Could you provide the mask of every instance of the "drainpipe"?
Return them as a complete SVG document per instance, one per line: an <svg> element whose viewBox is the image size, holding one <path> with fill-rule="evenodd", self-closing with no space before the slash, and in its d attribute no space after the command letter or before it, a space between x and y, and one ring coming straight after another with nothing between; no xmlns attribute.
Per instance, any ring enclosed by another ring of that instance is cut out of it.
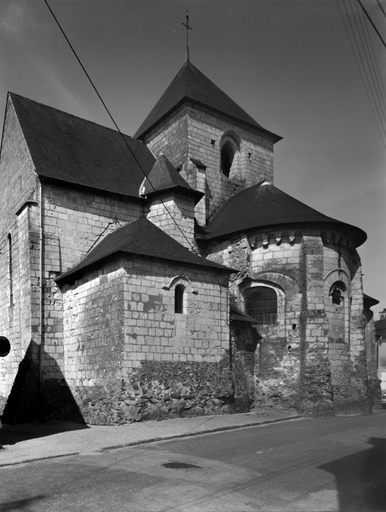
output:
<svg viewBox="0 0 386 512"><path fill-rule="evenodd" d="M39 193L39 317L40 335L39 358L38 387L38 411L39 419L43 421L44 417L43 409L42 378L42 366L44 342L43 312L43 295L44 291L43 282L43 249L44 251L43 242L43 182L41 178L40 182Z"/></svg>

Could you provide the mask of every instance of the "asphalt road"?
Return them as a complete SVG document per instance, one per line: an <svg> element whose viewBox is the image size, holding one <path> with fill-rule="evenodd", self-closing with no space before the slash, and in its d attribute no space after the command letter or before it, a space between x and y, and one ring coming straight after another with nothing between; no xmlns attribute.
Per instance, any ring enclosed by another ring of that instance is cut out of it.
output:
<svg viewBox="0 0 386 512"><path fill-rule="evenodd" d="M70 511L132 511L136 512L165 511L201 511L205 512L246 511L296 512L329 511L351 512L386 511L386 415L372 415L318 419L308 419L157 443L93 454L8 467L0 469L0 512L21 511L45 512Z"/></svg>

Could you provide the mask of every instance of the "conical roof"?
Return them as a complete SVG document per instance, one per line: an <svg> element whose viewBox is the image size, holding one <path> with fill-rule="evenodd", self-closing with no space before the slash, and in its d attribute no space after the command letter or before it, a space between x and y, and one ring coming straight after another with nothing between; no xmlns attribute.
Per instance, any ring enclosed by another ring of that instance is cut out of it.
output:
<svg viewBox="0 0 386 512"><path fill-rule="evenodd" d="M151 196L153 193L157 195L161 192L169 191L172 189L178 189L196 196L197 202L204 194L193 189L178 172L165 155L161 154L156 161L147 177L144 180L140 191L140 195L145 196Z"/></svg>
<svg viewBox="0 0 386 512"><path fill-rule="evenodd" d="M248 114L191 63L188 60L183 66L150 113L139 128L134 137L141 139L158 123L174 110L178 108L183 102L188 101L205 107L215 112L220 113L232 119L237 120L272 137L273 141L276 142L282 138L265 129L259 124Z"/></svg>
<svg viewBox="0 0 386 512"><path fill-rule="evenodd" d="M199 236L204 239L210 239L229 236L235 233L251 230L272 228L280 226L295 227L301 225L309 227L316 224L329 225L333 228L343 230L354 234L357 246L364 243L367 237L366 233L361 229L334 219L323 214L287 194L268 182L264 181L245 190L229 198L210 220L206 228L206 234Z"/></svg>

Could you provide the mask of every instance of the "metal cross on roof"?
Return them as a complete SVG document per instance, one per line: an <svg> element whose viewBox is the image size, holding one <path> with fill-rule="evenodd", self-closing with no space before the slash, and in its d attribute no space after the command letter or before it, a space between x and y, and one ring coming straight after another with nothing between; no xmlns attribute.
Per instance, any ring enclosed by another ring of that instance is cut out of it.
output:
<svg viewBox="0 0 386 512"><path fill-rule="evenodd" d="M186 29L186 61L189 62L189 40L188 38L189 30L193 30L191 26L189 24L189 17L188 10L186 10L186 23L182 23L183 27L184 25Z"/></svg>

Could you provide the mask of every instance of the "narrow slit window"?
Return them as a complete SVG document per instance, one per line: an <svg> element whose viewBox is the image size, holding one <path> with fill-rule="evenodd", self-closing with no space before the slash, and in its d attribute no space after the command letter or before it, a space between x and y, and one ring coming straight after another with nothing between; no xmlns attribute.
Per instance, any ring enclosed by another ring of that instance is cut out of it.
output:
<svg viewBox="0 0 386 512"><path fill-rule="evenodd" d="M228 142L223 145L223 146L221 150L221 170L223 174L227 177L229 177L233 162L234 156L234 152L232 146Z"/></svg>
<svg viewBox="0 0 386 512"><path fill-rule="evenodd" d="M184 286L179 284L175 288L175 313L179 313L180 314L184 313L184 294L185 290Z"/></svg>

